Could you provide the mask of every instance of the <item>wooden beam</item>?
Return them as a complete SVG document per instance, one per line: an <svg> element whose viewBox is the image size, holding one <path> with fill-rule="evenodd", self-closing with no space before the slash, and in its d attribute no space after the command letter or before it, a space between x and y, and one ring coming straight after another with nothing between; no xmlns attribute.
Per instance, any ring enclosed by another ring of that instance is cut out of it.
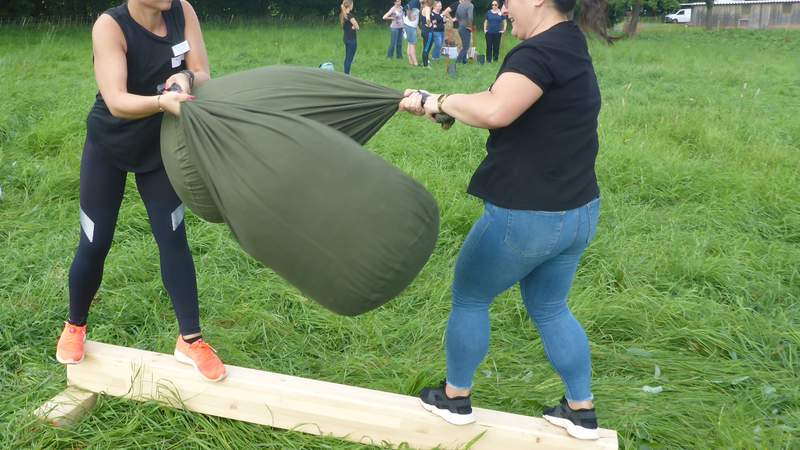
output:
<svg viewBox="0 0 800 450"><path fill-rule="evenodd" d="M80 421L82 417L90 411L95 404L97 399L97 394L70 385L69 387L54 397L35 411L34 415L44 421L58 427L69 427Z"/></svg>
<svg viewBox="0 0 800 450"><path fill-rule="evenodd" d="M613 430L601 430L601 439L594 441L582 441L569 437L565 431L538 418L476 408L477 423L465 426L450 425L423 409L413 397L228 365L228 378L220 383L203 382L190 366L179 363L170 355L87 341L85 359L81 364L68 365L68 384L90 391L137 400L157 400L173 407L210 415L318 435L332 436L351 441L376 445L405 443L413 448L427 449L439 446L446 448L461 448L477 438L471 449L529 449L534 446L546 448L587 448L618 449L617 436Z"/></svg>

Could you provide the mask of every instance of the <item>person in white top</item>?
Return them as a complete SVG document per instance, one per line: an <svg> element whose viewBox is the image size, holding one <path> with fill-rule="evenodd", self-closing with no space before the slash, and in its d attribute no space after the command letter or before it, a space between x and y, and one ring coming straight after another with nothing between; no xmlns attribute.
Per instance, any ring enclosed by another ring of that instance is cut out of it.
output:
<svg viewBox="0 0 800 450"><path fill-rule="evenodd" d="M408 8L403 20L404 24L405 36L408 42L407 51L409 64L413 66L418 66L418 63L416 53L417 31L419 17L416 9Z"/></svg>

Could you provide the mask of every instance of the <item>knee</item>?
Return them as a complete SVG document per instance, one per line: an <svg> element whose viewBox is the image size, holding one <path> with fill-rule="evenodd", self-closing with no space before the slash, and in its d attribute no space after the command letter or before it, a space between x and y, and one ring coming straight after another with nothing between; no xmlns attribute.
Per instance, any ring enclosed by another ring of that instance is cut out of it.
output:
<svg viewBox="0 0 800 450"><path fill-rule="evenodd" d="M160 251L179 251L188 250L188 243L185 234L180 230L163 233L159 233L155 235L155 239Z"/></svg>
<svg viewBox="0 0 800 450"><path fill-rule="evenodd" d="M91 261L96 262L102 262L110 251L112 240L112 236L110 235L106 236L101 234L95 234L91 241L85 237L80 241L78 254Z"/></svg>
<svg viewBox="0 0 800 450"><path fill-rule="evenodd" d="M488 310L492 299L488 299L460 291L454 284L451 289L452 301L452 305L453 309L473 310L477 311L482 310Z"/></svg>
<svg viewBox="0 0 800 450"><path fill-rule="evenodd" d="M564 304L553 307L543 308L529 308L529 312L532 320L537 327L545 326L550 323L563 318L566 316L572 316L568 307L565 302Z"/></svg>

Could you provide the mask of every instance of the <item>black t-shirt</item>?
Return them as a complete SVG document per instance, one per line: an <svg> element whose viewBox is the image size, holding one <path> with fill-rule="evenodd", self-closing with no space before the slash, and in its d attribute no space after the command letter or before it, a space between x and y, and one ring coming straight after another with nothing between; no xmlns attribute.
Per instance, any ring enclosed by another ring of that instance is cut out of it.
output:
<svg viewBox="0 0 800 450"><path fill-rule="evenodd" d="M601 97L585 36L573 21L565 21L519 44L507 54L498 74L513 72L526 76L544 91L540 99L509 126L491 130L486 145L488 154L473 176L468 189L469 193L504 208L525 210L561 211L577 208L599 196L594 166L598 149L597 120L601 104Z"/></svg>
<svg viewBox="0 0 800 450"><path fill-rule="evenodd" d="M356 31L353 27L353 25L351 21L354 17L352 13L348 13L345 18L343 25L343 40L346 42L351 42L356 41Z"/></svg>
<svg viewBox="0 0 800 450"><path fill-rule="evenodd" d="M444 32L444 18L441 13L437 13L432 11L431 13L432 31L439 32Z"/></svg>
<svg viewBox="0 0 800 450"><path fill-rule="evenodd" d="M167 35L163 37L155 35L134 21L129 12L126 3L106 11L119 25L123 33L127 46L126 60L127 68L127 92L138 95L149 96L157 95L157 85L164 82L173 74L185 69L185 54L176 56L172 47L184 41L185 20L180 0L173 0L171 9L161 13L166 25ZM116 166L123 170L135 172L146 172L159 168L162 164L160 152L160 130L163 113L159 113L140 119L123 119L112 116L99 91L96 96L96 100L87 118L87 138L110 156Z"/></svg>

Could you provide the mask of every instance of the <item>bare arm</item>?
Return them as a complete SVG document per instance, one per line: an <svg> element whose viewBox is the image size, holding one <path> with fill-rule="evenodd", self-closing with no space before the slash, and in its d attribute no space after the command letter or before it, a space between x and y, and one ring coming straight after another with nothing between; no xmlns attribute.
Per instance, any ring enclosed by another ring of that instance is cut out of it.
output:
<svg viewBox="0 0 800 450"><path fill-rule="evenodd" d="M204 42L198 18L192 6L187 0L182 0L181 3L183 9L185 20L185 25L184 36L189 45L190 50L186 55L186 66L194 75L194 82L191 84L187 75L178 73L173 75L166 80L166 88L168 88L174 83L179 84L184 92L191 93L191 88L192 84L201 84L211 79L209 62L206 48Z"/></svg>
<svg viewBox="0 0 800 450"><path fill-rule="evenodd" d="M421 101L421 95L412 91L407 91L408 96L401 101L400 108L418 115L443 112L468 125L479 128L493 129L506 127L512 123L533 105L543 94L542 89L524 75L512 72L505 72L497 79L491 90L473 94L458 94L447 96L443 102L441 111L438 107L439 95L432 94L427 100L423 108Z"/></svg>
<svg viewBox="0 0 800 450"><path fill-rule="evenodd" d="M350 21L351 24L353 29L357 31L360 29L357 21L355 18L351 18Z"/></svg>
<svg viewBox="0 0 800 450"><path fill-rule="evenodd" d="M179 114L179 102L184 101L191 97L187 94L170 93L159 96L144 96L132 94L127 91L127 77L126 42L121 29L114 19L107 14L103 14L98 19L93 27L92 32L95 78L101 94L109 110L114 117L129 119L137 119L150 116L159 112L163 109L175 114Z"/></svg>

